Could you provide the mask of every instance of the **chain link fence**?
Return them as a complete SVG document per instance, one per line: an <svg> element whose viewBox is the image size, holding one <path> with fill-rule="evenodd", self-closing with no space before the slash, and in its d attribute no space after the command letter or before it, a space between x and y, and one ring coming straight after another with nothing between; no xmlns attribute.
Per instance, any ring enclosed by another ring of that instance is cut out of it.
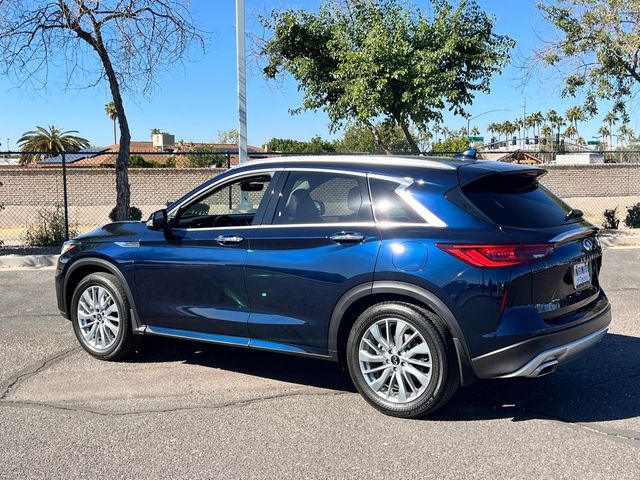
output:
<svg viewBox="0 0 640 480"><path fill-rule="evenodd" d="M71 237L86 232L111 221L110 215L115 206L116 191L114 167L118 152L70 154L45 159L30 168L11 164L25 152L0 153L0 184L0 248L27 245L34 246L60 244L67 235ZM615 152L619 161L602 164L570 165L542 164L548 171L542 182L575 208L581 209L588 220L599 226L605 224L605 210L615 209L619 229L632 231L640 225L634 223L627 225L628 210L640 202L640 152L624 152L624 157ZM237 151L195 152L175 154L163 152L135 152L130 155L129 178L133 219L146 219L152 212L165 206L237 162ZM277 153L254 153L249 158L263 158ZM640 206L635 218L640 218Z"/></svg>

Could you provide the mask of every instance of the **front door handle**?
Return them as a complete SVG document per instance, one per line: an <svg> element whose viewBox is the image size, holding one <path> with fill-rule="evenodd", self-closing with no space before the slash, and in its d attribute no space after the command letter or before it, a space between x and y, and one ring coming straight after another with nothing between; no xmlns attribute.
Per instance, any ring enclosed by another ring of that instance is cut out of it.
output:
<svg viewBox="0 0 640 480"><path fill-rule="evenodd" d="M343 244L347 244L351 245L360 243L365 240L365 235L361 233L357 232L346 232L342 231L344 232L339 232L329 236L330 240L336 243Z"/></svg>
<svg viewBox="0 0 640 480"><path fill-rule="evenodd" d="M230 245L234 245L242 243L244 241L244 237L243 237L239 235L220 235L214 239L219 244L225 246Z"/></svg>

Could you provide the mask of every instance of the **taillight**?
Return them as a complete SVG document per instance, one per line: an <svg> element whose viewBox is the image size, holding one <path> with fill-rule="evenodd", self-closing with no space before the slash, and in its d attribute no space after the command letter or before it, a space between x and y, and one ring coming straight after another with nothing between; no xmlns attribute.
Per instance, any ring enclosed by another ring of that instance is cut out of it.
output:
<svg viewBox="0 0 640 480"><path fill-rule="evenodd" d="M446 244L438 243L438 247L448 253L474 266L481 267L501 267L517 265L541 260L552 254L554 250L554 244Z"/></svg>

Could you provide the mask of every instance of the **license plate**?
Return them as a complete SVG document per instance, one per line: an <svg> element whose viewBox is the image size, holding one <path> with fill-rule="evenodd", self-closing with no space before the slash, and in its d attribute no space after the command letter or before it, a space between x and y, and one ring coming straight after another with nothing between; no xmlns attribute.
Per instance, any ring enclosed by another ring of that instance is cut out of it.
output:
<svg viewBox="0 0 640 480"><path fill-rule="evenodd" d="M590 275L588 263L579 263L573 265L573 276L574 288L577 289L585 286L590 283Z"/></svg>

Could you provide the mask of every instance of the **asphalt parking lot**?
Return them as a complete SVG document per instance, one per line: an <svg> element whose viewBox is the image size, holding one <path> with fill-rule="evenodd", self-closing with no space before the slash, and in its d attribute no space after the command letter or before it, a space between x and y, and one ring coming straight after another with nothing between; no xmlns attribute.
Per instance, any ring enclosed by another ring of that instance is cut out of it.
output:
<svg viewBox="0 0 640 480"><path fill-rule="evenodd" d="M177 478L571 478L640 478L640 249L607 249L602 280L614 308L614 321L607 337L586 355L545 378L480 382L459 392L451 403L434 417L424 421L401 420L383 416L364 403L340 368L327 362L192 343L154 339L127 362L109 363L93 359L78 348L70 324L58 315L54 299L52 269L0 271L0 479L62 478L140 479Z"/></svg>

